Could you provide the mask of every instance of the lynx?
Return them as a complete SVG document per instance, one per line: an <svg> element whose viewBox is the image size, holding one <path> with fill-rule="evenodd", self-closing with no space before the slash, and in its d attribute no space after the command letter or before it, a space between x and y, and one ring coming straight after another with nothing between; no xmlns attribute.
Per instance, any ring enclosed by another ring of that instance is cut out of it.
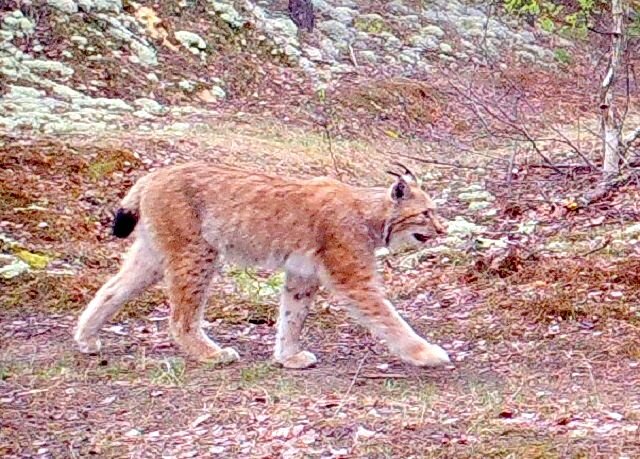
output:
<svg viewBox="0 0 640 459"><path fill-rule="evenodd" d="M436 206L421 187L421 183L409 169L398 163L404 172L389 172L396 177L389 188L354 187L329 178L293 179L200 162L195 162L158 169L138 180L123 200L114 221L112 234L123 239L135 231L135 239L119 272L104 284L80 316L74 338L82 352L94 353L100 350L99 329L126 302L164 278L171 307L169 322L171 335L185 353L198 360L228 363L239 359L238 353L231 347L222 348L209 338L201 328L207 288L220 262L271 269L285 269L285 281L280 301L274 359L285 368L306 368L316 363L315 354L301 349L300 335L315 294L321 285L348 303L349 312L378 338L384 340L390 351L401 359L417 366L436 366L449 362L449 357L442 348L423 339L408 325L384 296L376 269L375 250L382 247L421 246L445 231L436 211Z"/></svg>

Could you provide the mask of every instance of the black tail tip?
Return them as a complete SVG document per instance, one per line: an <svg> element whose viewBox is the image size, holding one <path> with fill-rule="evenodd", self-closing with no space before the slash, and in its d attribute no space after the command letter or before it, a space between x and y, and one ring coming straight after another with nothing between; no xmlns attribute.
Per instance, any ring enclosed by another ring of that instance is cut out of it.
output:
<svg viewBox="0 0 640 459"><path fill-rule="evenodd" d="M129 236L133 231L138 221L138 216L134 213L125 209L118 209L115 218L112 229L112 234L119 238L125 238Z"/></svg>

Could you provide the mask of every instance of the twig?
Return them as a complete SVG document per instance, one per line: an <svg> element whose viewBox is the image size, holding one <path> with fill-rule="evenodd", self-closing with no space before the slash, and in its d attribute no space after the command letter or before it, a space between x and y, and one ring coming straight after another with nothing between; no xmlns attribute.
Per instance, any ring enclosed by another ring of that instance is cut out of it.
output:
<svg viewBox="0 0 640 459"><path fill-rule="evenodd" d="M336 416L339 414L347 400L356 381L360 373L360 371L364 362L369 355L369 351L367 351L359 363L353 378L346 392L342 398L340 403L335 411L334 416Z"/></svg>
<svg viewBox="0 0 640 459"><path fill-rule="evenodd" d="M332 138L329 127L327 122L324 126L326 138L327 138L328 142L329 153L333 164L334 170L337 176L338 180L342 181L342 174L339 169L337 159L334 153L332 143Z"/></svg>
<svg viewBox="0 0 640 459"><path fill-rule="evenodd" d="M418 157L415 156L398 153L398 155L403 157L409 159L427 164L434 164L434 165L450 167L468 169L478 169L478 167L476 166L463 165L458 162L448 162Z"/></svg>
<svg viewBox="0 0 640 459"><path fill-rule="evenodd" d="M587 256L593 254L602 250L609 246L612 241L612 237L608 234L605 240L602 245L583 254L581 254L582 258Z"/></svg>
<svg viewBox="0 0 640 459"><path fill-rule="evenodd" d="M632 143L639 138L640 138L640 127L638 128L637 128L626 136L624 137L623 142L626 148L629 148L631 143Z"/></svg>
<svg viewBox="0 0 640 459"><path fill-rule="evenodd" d="M399 373L364 373L359 376L365 379L405 379L409 377L408 375Z"/></svg>
<svg viewBox="0 0 640 459"><path fill-rule="evenodd" d="M569 138L558 129L552 126L550 127L557 135L561 137L561 142L569 146L592 170L597 170L597 168L582 152ZM559 139L551 139L556 141Z"/></svg>
<svg viewBox="0 0 640 459"><path fill-rule="evenodd" d="M518 148L517 144L514 144L514 146L512 154L510 157L509 163L507 169L507 175L506 179L507 181L509 197L511 194L512 176L513 166L514 168L515 158L518 152Z"/></svg>
<svg viewBox="0 0 640 459"><path fill-rule="evenodd" d="M536 154L542 158L544 162L559 173L564 174L561 169L555 168L553 163L540 149L535 138L531 136L527 128L518 124L514 121L505 113L503 109L498 106L495 107L497 112L488 107L487 104L482 101L475 95L467 95L459 88L456 85L452 84L453 89L461 96L465 98L468 102L469 107L484 126L487 131L492 131L482 114L480 110L481 109L495 120L512 129L521 135L523 139L529 142Z"/></svg>
<svg viewBox="0 0 640 459"><path fill-rule="evenodd" d="M486 45L487 40L488 30L489 23L492 17L494 8L494 3L492 0L488 6L488 10L486 14L486 19L483 25L483 33L482 37L478 46L482 51L487 62L493 69L494 65L494 61L490 58L488 47Z"/></svg>
<svg viewBox="0 0 640 459"><path fill-rule="evenodd" d="M351 44L350 42L348 45L350 60L351 60L353 65L357 68L359 66L356 58L355 53Z"/></svg>

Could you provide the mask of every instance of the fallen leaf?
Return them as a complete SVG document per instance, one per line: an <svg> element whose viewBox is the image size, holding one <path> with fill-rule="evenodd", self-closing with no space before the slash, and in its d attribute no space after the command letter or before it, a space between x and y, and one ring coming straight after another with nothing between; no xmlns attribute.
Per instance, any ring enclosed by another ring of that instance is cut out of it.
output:
<svg viewBox="0 0 640 459"><path fill-rule="evenodd" d="M107 397L100 402L100 405L108 405L114 402L117 398L118 397L114 395L112 396Z"/></svg>
<svg viewBox="0 0 640 459"><path fill-rule="evenodd" d="M208 420L211 416L211 414L205 414L198 416L191 424L191 428L195 428L204 422Z"/></svg>

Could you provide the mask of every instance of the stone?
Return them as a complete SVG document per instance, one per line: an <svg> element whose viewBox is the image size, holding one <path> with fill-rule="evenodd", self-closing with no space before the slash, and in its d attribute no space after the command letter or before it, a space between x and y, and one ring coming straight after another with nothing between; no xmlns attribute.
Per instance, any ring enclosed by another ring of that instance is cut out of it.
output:
<svg viewBox="0 0 640 459"><path fill-rule="evenodd" d="M527 31L523 31L516 34L515 34L518 40L518 41L522 41L526 43L533 43L536 41L535 36L532 32Z"/></svg>
<svg viewBox="0 0 640 459"><path fill-rule="evenodd" d="M322 53L320 49L313 47L306 47L304 51L307 56L310 60L318 62L318 61L322 61L323 59Z"/></svg>
<svg viewBox="0 0 640 459"><path fill-rule="evenodd" d="M298 30L296 25L291 19L287 18L279 18L271 19L267 18L264 23L265 29L269 34L285 36L288 39L294 38L297 43L297 36Z"/></svg>
<svg viewBox="0 0 640 459"><path fill-rule="evenodd" d="M384 46L385 50L390 51L396 51L402 48L402 41L397 37L389 32L380 32L379 37L384 39Z"/></svg>
<svg viewBox="0 0 640 459"><path fill-rule="evenodd" d="M400 16L399 20L407 30L419 30L421 27L420 17L416 15L409 15L401 17Z"/></svg>
<svg viewBox="0 0 640 459"><path fill-rule="evenodd" d="M30 269L29 265L22 260L12 255L0 254L0 278L7 279L11 279L29 271Z"/></svg>
<svg viewBox="0 0 640 459"><path fill-rule="evenodd" d="M15 37L24 37L32 34L35 29L35 23L28 18L24 16L20 10L16 10L5 16L2 23L2 27L9 38L7 39L11 40Z"/></svg>
<svg viewBox="0 0 640 459"><path fill-rule="evenodd" d="M177 40L190 52L193 54L199 55L201 51L206 49L207 47L206 41L201 37L193 32L185 31L176 31L174 35Z"/></svg>
<svg viewBox="0 0 640 459"><path fill-rule="evenodd" d="M312 0L312 3L314 7L314 10L316 10L319 12L326 13L328 14L333 7L333 6L329 5L327 1L323 0Z"/></svg>
<svg viewBox="0 0 640 459"><path fill-rule="evenodd" d="M72 14L78 12L78 5L72 0L47 0L47 4L53 8L57 9L62 12L69 14Z"/></svg>
<svg viewBox="0 0 640 459"><path fill-rule="evenodd" d="M140 63L146 66L154 66L158 64L157 57L157 53L155 49L149 45L146 45L137 41L132 41L130 45L133 51L134 51L139 62Z"/></svg>
<svg viewBox="0 0 640 459"><path fill-rule="evenodd" d="M412 46L424 50L434 50L438 49L439 45L438 39L436 37L429 35L414 35L408 39L408 43Z"/></svg>
<svg viewBox="0 0 640 459"><path fill-rule="evenodd" d="M412 12L411 8L403 4L402 0L394 0L386 4L386 10L390 13L396 15L407 15Z"/></svg>
<svg viewBox="0 0 640 459"><path fill-rule="evenodd" d="M208 0L209 5L212 7L216 15L217 15L224 21L232 27L237 29L242 27L246 22L246 21L238 12L233 5L217 0Z"/></svg>
<svg viewBox="0 0 640 459"><path fill-rule="evenodd" d="M363 50L358 53L358 57L363 61L368 63L373 64L377 63L378 59L376 54L374 51L368 50Z"/></svg>
<svg viewBox="0 0 640 459"><path fill-rule="evenodd" d="M9 93L4 96L5 100L27 99L31 98L35 99L43 97L47 94L43 91L41 91L34 88L22 86L14 85L9 85Z"/></svg>
<svg viewBox="0 0 640 459"><path fill-rule="evenodd" d="M508 247L508 242L506 238L496 239L485 238L481 237L477 237L474 242L474 247L477 249L482 249L497 248L504 249Z"/></svg>
<svg viewBox="0 0 640 459"><path fill-rule="evenodd" d="M487 201L479 201L475 202L471 202L469 205L468 210L471 211L477 211L486 209L490 207L491 203Z"/></svg>
<svg viewBox="0 0 640 459"><path fill-rule="evenodd" d="M536 61L536 56L526 51L519 50L521 51L516 51L516 53L515 54L519 62L524 63L535 63Z"/></svg>
<svg viewBox="0 0 640 459"><path fill-rule="evenodd" d="M118 13L122 11L122 0L77 0L78 5L80 9L86 12L111 12Z"/></svg>
<svg viewBox="0 0 640 459"><path fill-rule="evenodd" d="M332 60L338 59L340 55L340 51L336 47L331 39L325 38L320 41L320 46L325 56Z"/></svg>
<svg viewBox="0 0 640 459"><path fill-rule="evenodd" d="M452 46L446 43L441 43L439 46L440 51L445 54L450 54L454 51L453 50Z"/></svg>
<svg viewBox="0 0 640 459"><path fill-rule="evenodd" d="M445 32L439 27L434 25L427 25L429 26L422 27L420 31L421 35L434 36L437 38L442 38L445 36Z"/></svg>
<svg viewBox="0 0 640 459"><path fill-rule="evenodd" d="M64 77L69 77L74 74L74 70L60 62L48 60L38 60L35 59L31 60L26 60L22 63L30 70L39 73L56 73Z"/></svg>
<svg viewBox="0 0 640 459"><path fill-rule="evenodd" d="M350 8L344 7L337 7L329 10L328 15L333 19L346 24L350 24L353 20L353 19L358 13Z"/></svg>
<svg viewBox="0 0 640 459"><path fill-rule="evenodd" d="M181 80L178 84L179 88L186 92L192 92L194 91L196 87L196 83L192 81L188 80Z"/></svg>
<svg viewBox="0 0 640 459"><path fill-rule="evenodd" d="M351 34L347 27L342 23L336 20L330 20L321 22L317 25L318 29L330 38L336 41L342 41L347 39Z"/></svg>
<svg viewBox="0 0 640 459"><path fill-rule="evenodd" d="M419 53L415 50L411 49L405 49L407 50L403 50L398 56L398 59L402 62L409 64L415 65L420 59Z"/></svg>
<svg viewBox="0 0 640 459"><path fill-rule="evenodd" d="M290 44L286 44L283 49L284 54L287 56L291 58L297 58L301 56L301 51L296 47Z"/></svg>
<svg viewBox="0 0 640 459"><path fill-rule="evenodd" d="M80 35L73 35L70 37L70 41L80 47L84 47L88 44L88 40L87 38Z"/></svg>
<svg viewBox="0 0 640 459"><path fill-rule="evenodd" d="M462 217L456 217L454 220L447 222L447 231L448 235L453 236L467 236L479 233L481 233L486 230L484 227L480 226L466 220Z"/></svg>
<svg viewBox="0 0 640 459"><path fill-rule="evenodd" d="M134 106L145 112L146 112L152 115L163 115L168 112L168 108L162 105L156 101L152 99L146 98L139 98L134 101Z"/></svg>
<svg viewBox="0 0 640 459"><path fill-rule="evenodd" d="M204 89L197 93L197 97L203 101L210 103L217 102L221 99L224 99L226 96L226 92L219 86L213 86L208 89Z"/></svg>

